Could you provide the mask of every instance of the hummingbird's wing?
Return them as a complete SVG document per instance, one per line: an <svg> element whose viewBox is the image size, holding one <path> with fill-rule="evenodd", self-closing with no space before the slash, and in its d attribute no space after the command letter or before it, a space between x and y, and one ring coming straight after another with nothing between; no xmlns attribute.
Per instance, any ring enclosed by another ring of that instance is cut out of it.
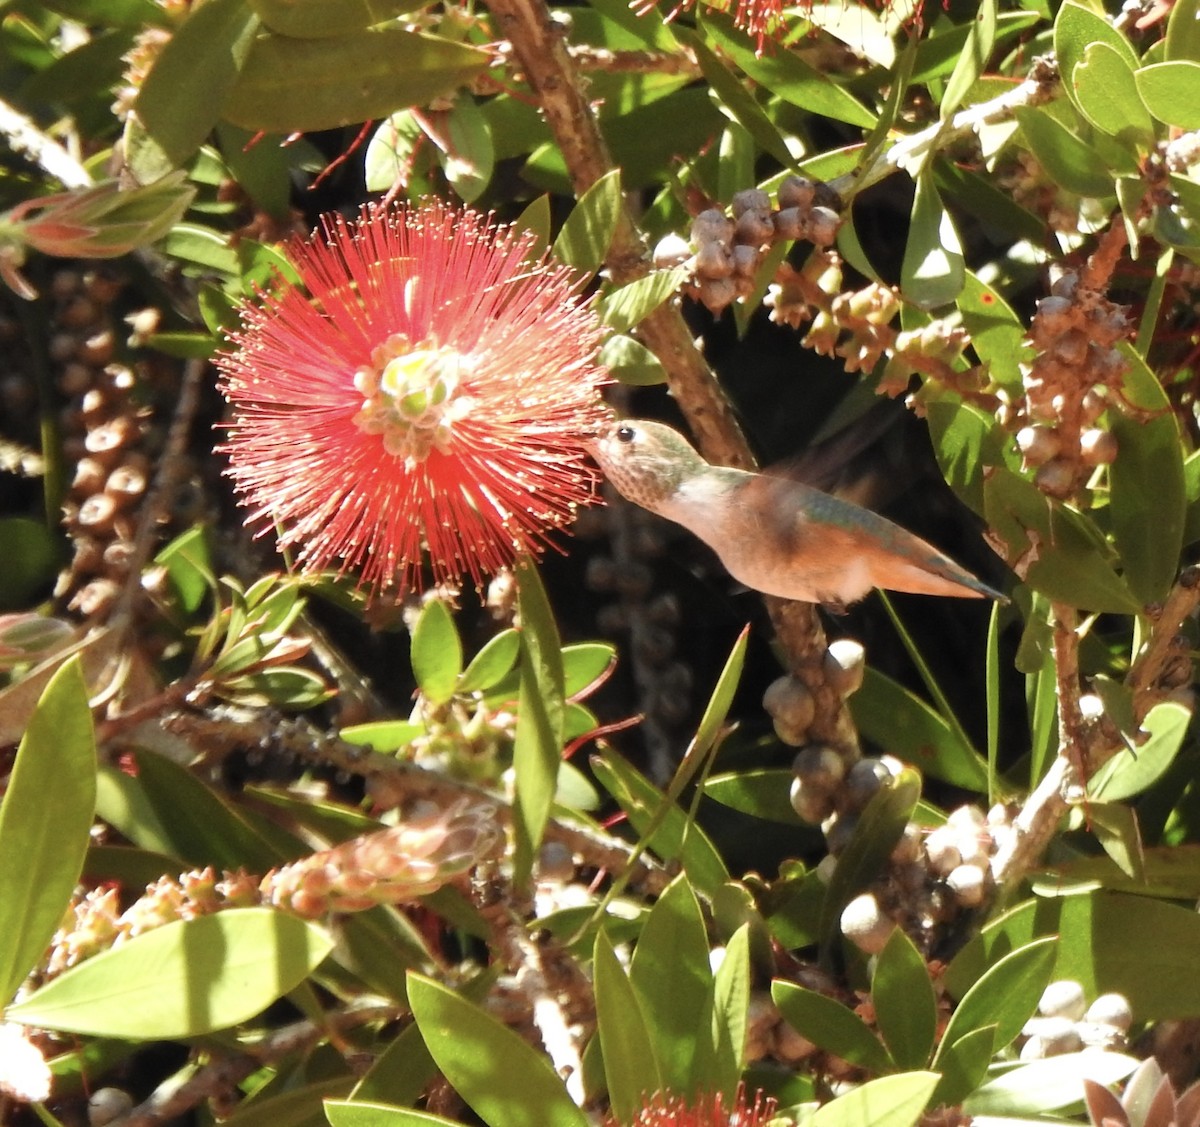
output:
<svg viewBox="0 0 1200 1127"><path fill-rule="evenodd" d="M768 515L775 527L769 531L782 545L781 560L792 559L796 572L804 572L807 585L828 595L819 601L845 604L861 597L872 587L905 592L946 596L1005 598L928 543L872 511L794 482L760 474L752 485L757 493L752 508Z"/></svg>

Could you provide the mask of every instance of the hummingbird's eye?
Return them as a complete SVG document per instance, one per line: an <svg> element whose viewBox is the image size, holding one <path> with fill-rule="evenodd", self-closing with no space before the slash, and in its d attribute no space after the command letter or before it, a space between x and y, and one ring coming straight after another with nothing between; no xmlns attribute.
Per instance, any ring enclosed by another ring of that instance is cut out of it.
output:
<svg viewBox="0 0 1200 1127"><path fill-rule="evenodd" d="M636 438L636 429L628 425L622 425L616 429L615 435L618 440L623 443L630 443Z"/></svg>

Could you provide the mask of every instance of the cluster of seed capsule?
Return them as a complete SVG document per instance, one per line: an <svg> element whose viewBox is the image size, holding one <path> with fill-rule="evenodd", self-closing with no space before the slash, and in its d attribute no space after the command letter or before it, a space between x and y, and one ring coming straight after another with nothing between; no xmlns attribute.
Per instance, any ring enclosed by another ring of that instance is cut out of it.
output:
<svg viewBox="0 0 1200 1127"><path fill-rule="evenodd" d="M693 713L693 673L679 653L679 631L683 621L682 601L674 591L662 590L655 566L668 552L668 537L676 535L674 525L630 503L581 510L575 526L576 537L606 538L610 549L589 556L584 580L588 589L609 599L596 613L597 630L605 637L628 635L632 671L637 682L638 710L645 718L644 730L655 771L668 766L675 741L669 734L679 730Z"/></svg>
<svg viewBox="0 0 1200 1127"><path fill-rule="evenodd" d="M841 201L832 187L800 176L789 176L779 186L775 208L768 193L759 189L747 189L734 194L729 215L719 208L706 209L692 220L689 241L675 235L665 237L655 249L654 264L662 269L685 264L692 275L685 291L717 315L737 299L754 291L756 276L769 249L777 242L805 240L820 248L833 244L841 221L839 213Z"/></svg>
<svg viewBox="0 0 1200 1127"><path fill-rule="evenodd" d="M1072 980L1059 980L1048 985L1039 1002L1037 1015L1029 1020L1023 1028L1020 1058L1029 1061L1094 1048L1123 1053L1128 1047L1128 1035L1132 1022L1132 1011L1128 999L1118 992L1099 995L1089 1006L1083 986Z"/></svg>
<svg viewBox="0 0 1200 1127"><path fill-rule="evenodd" d="M932 829L909 823L892 852L886 871L867 891L854 898L842 911L841 928L847 939L869 956L880 952L897 926L902 926L912 937L925 940L927 947L961 913L984 905L992 890L991 862L994 855L1010 841L1012 810L998 803L985 813L973 804L951 810L945 823Z"/></svg>
<svg viewBox="0 0 1200 1127"><path fill-rule="evenodd" d="M112 308L122 283L99 272L85 274L67 268L56 273L51 287L53 331L48 348L58 391L66 404L60 415L63 453L74 473L64 505L64 523L73 543L73 558L60 575L55 595L86 618L102 614L111 607L125 578L133 550L138 506L146 491L150 473L148 412L138 401L139 379L133 368L118 360Z"/></svg>
<svg viewBox="0 0 1200 1127"><path fill-rule="evenodd" d="M1068 270L1053 283L1051 294L1040 302L1030 327L1030 340L1037 353L1023 374L1024 401L1001 416L1011 425L1018 426L1016 440L1027 467L1035 469L1035 482L1042 491L1059 499L1073 496L1096 467L1111 463L1118 455L1115 435L1097 424L1110 402L1110 393L1118 391L1127 362L1116 346L1129 335L1131 323L1124 308L1082 284L1077 272Z"/></svg>

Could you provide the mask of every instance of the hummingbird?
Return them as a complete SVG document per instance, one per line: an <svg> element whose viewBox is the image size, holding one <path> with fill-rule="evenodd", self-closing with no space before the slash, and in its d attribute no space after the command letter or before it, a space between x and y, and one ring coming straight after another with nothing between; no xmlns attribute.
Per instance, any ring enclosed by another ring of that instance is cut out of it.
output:
<svg viewBox="0 0 1200 1127"><path fill-rule="evenodd" d="M594 440L591 451L607 478L626 499L686 527L715 550L728 572L746 586L770 595L842 609L864 597L873 588L934 595L1008 600L925 541L872 511L787 478L708 464L676 429L650 420L617 420Z"/></svg>

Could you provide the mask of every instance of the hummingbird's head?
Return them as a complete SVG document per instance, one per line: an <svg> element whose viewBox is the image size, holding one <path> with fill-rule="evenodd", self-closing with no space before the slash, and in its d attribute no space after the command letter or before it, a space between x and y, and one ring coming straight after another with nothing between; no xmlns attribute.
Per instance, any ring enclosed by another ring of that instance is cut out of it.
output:
<svg viewBox="0 0 1200 1127"><path fill-rule="evenodd" d="M673 494L685 480L708 469L707 464L681 434L664 424L642 420L617 420L591 443L590 450L607 478L626 499L656 512L662 502Z"/></svg>

